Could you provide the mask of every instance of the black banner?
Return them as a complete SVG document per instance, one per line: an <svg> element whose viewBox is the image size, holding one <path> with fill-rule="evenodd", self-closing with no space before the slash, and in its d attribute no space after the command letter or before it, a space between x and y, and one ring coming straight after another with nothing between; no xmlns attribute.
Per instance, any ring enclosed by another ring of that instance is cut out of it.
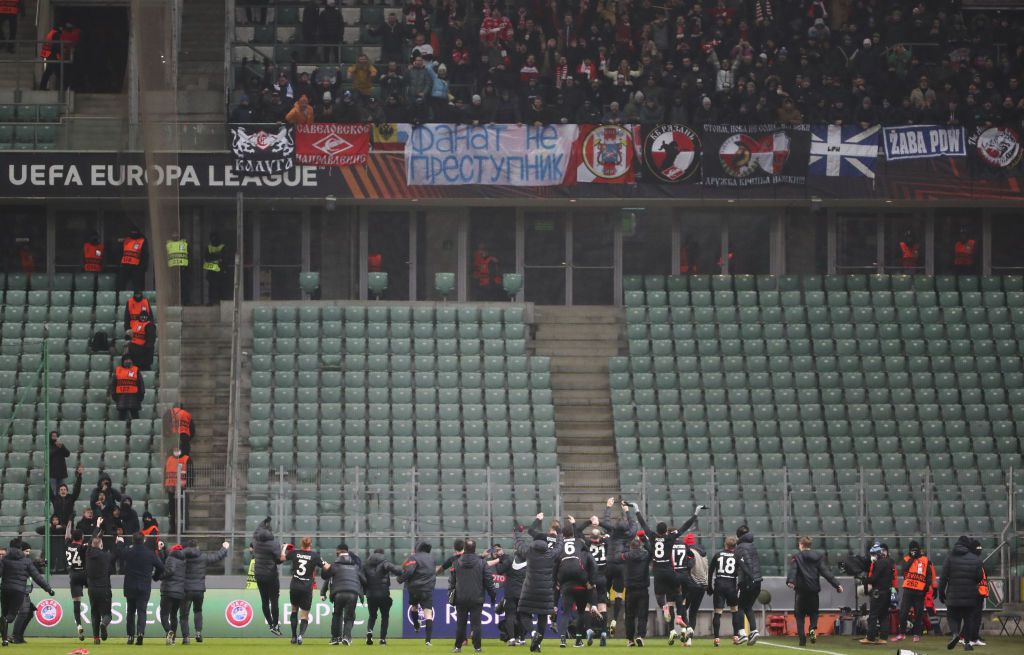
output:
<svg viewBox="0 0 1024 655"><path fill-rule="evenodd" d="M259 176L280 174L295 168L295 129L288 125L283 125L269 131L260 127L235 126L231 128L232 136L232 150L235 156L234 171L247 176Z"/></svg>
<svg viewBox="0 0 1024 655"><path fill-rule="evenodd" d="M782 185L802 185L806 183L810 146L810 129L808 125L792 126L777 124L747 125L716 125L706 124L703 130L703 153L702 157L703 183L707 187L743 188Z"/></svg>

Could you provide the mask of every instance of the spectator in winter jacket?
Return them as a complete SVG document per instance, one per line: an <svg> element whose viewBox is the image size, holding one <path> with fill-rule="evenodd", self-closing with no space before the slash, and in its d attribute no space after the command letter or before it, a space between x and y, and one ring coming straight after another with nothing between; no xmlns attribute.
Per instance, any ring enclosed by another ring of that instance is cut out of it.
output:
<svg viewBox="0 0 1024 655"><path fill-rule="evenodd" d="M161 576L160 593L160 616L161 624L166 634L166 644L172 646L175 642L179 616L185 593L186 564L182 546L177 544L167 549L161 541L160 551L164 566L164 571ZM182 644L188 644L187 638L183 638Z"/></svg>
<svg viewBox="0 0 1024 655"><path fill-rule="evenodd" d="M315 113L311 105L307 96L303 95L295 103L291 111L287 113L285 121L294 126L305 125L310 125L314 123Z"/></svg>
<svg viewBox="0 0 1024 655"><path fill-rule="evenodd" d="M425 622L425 642L429 644L432 637L434 616L433 601L433 590L435 586L436 576L435 561L431 553L431 544L422 541L417 547L416 552L408 557L402 565L402 570L397 579L399 583L405 584L409 598L409 607L417 610L412 617L414 629L418 632L419 628L418 611L422 611Z"/></svg>
<svg viewBox="0 0 1024 655"><path fill-rule="evenodd" d="M119 510L120 514L119 517L121 522L122 534L129 535L133 535L141 530L141 526L139 516L133 507L133 499L128 496L123 496L121 502Z"/></svg>
<svg viewBox="0 0 1024 655"><path fill-rule="evenodd" d="M531 652L539 650L547 628L548 617L554 610L554 575L555 561L561 549L560 537L555 547L551 548L545 538L532 538L520 525L515 535L517 556L527 562L526 576L523 582L518 608L520 619L524 626L531 625L535 616L537 623L536 631L531 644Z"/></svg>
<svg viewBox="0 0 1024 655"><path fill-rule="evenodd" d="M940 601L946 605L950 631L952 638L947 647L953 649L960 639L965 638L970 617L977 602L979 584L983 578L983 565L980 558L971 547L971 539L961 535L943 566L938 591ZM965 650L973 650L972 646L965 640Z"/></svg>
<svg viewBox="0 0 1024 655"><path fill-rule="evenodd" d="M337 558L328 570L322 571L321 575L326 582L321 591L321 599L331 596L334 608L331 631L332 636L331 645L349 645L352 640L352 630L357 600L362 600L365 593L366 578L359 558L350 553L346 544L341 543L336 548Z"/></svg>
<svg viewBox="0 0 1024 655"><path fill-rule="evenodd" d="M811 549L812 540L805 536L799 539L798 552L791 557L788 568L786 582L788 587L794 590L796 595L794 610L800 646L806 645L807 637L805 633L805 619L809 619L809 636L812 644L816 642L816 627L818 622L819 596L821 589L820 578L825 578L835 589L838 593L842 593L843 589L824 562L824 557L818 552Z"/></svg>
<svg viewBox="0 0 1024 655"><path fill-rule="evenodd" d="M96 509L97 513L104 512L109 512L115 505L120 503L121 499L121 493L113 487L111 478L108 473L104 472L100 474L97 485L90 494L90 506ZM101 493L103 496L101 506L96 505L100 500Z"/></svg>
<svg viewBox="0 0 1024 655"><path fill-rule="evenodd" d="M459 652L466 639L467 621L471 624L474 650L479 652L481 648L482 631L481 622L485 593L489 598L493 607L496 593L492 575L487 569L485 560L476 554L476 542L472 539L466 539L464 547L464 552L454 563L449 576L449 594L454 596L457 619L455 642L455 652Z"/></svg>
<svg viewBox="0 0 1024 655"><path fill-rule="evenodd" d="M377 68L371 64L366 54L360 54L355 64L349 66L346 71L346 75L351 82L354 89L363 101L372 95L373 91L373 83L378 74Z"/></svg>
<svg viewBox="0 0 1024 655"><path fill-rule="evenodd" d="M51 496L57 493L57 488L68 476L68 471L66 461L70 454L68 448L61 442L57 431L51 431L49 435L49 486Z"/></svg>
<svg viewBox="0 0 1024 655"><path fill-rule="evenodd" d="M427 70L427 66L425 61L421 55L414 59L412 67L408 71L406 76L407 86L406 90L408 101L411 105L418 98L425 99L430 97L433 86L433 78L431 72Z"/></svg>
<svg viewBox="0 0 1024 655"><path fill-rule="evenodd" d="M186 566L185 581L185 594L181 609L181 633L185 644L190 637L189 626L189 619L190 611L194 611L195 638L197 642L202 642L203 618L203 605L206 588L206 578L208 567L225 559L230 545L227 541L223 542L220 549L215 552L204 552L199 549L197 541L192 538L184 550L184 554Z"/></svg>
<svg viewBox="0 0 1024 655"><path fill-rule="evenodd" d="M75 529L82 531L85 534L91 534L97 529L97 518L95 512L92 507L86 507L82 513L82 517L75 525Z"/></svg>
<svg viewBox="0 0 1024 655"><path fill-rule="evenodd" d="M76 468L75 475L75 479L72 491L69 492L67 484L62 482L57 488L55 494L51 498L51 502L53 513L59 517L60 523L66 525L73 520L75 514L75 510L74 506L78 499L81 492L83 467L80 465Z"/></svg>
<svg viewBox="0 0 1024 655"><path fill-rule="evenodd" d="M50 555L49 566L51 573L66 573L65 536L68 526L60 521L60 517L56 514L52 514L49 522L50 538ZM46 529L46 525L36 527L36 533L40 535L45 535Z"/></svg>
<svg viewBox="0 0 1024 655"><path fill-rule="evenodd" d="M381 622L380 643L385 645L389 626L389 614L392 603L390 592L390 575L401 575L402 569L389 561L383 554L383 549L376 549L368 558L362 568L365 583L364 587L369 614L366 641L367 645L372 645L373 633L379 612Z"/></svg>
<svg viewBox="0 0 1024 655"><path fill-rule="evenodd" d="M328 63L335 63L339 61L339 46L342 42L342 36L344 32L344 20L335 0L326 0L326 6L320 14L318 24L318 41L322 44L321 61Z"/></svg>
<svg viewBox="0 0 1024 655"><path fill-rule="evenodd" d="M377 26L372 26L367 30L371 35L380 37L381 47L381 59L387 61L399 61L404 59L404 48L407 31L405 27L398 21L395 12L389 12L384 23Z"/></svg>

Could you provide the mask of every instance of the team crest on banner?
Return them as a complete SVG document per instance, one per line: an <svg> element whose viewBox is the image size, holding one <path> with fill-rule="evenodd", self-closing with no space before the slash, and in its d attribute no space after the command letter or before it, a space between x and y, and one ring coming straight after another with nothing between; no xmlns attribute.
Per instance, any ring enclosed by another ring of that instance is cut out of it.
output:
<svg viewBox="0 0 1024 655"><path fill-rule="evenodd" d="M296 135L296 157L301 164L319 166L366 165L370 141L370 126L366 124L314 124L297 126Z"/></svg>
<svg viewBox="0 0 1024 655"><path fill-rule="evenodd" d="M580 126L580 134L573 153L573 162L565 183L603 183L607 184L632 183L636 181L634 166L636 158L637 130L636 126L602 125Z"/></svg>
<svg viewBox="0 0 1024 655"><path fill-rule="evenodd" d="M1007 127L991 127L986 129L980 127L977 133L968 141L975 147L977 156L982 162L995 169L1005 169L1017 166L1021 161L1024 154L1019 135L1014 129Z"/></svg>
<svg viewBox="0 0 1024 655"><path fill-rule="evenodd" d="M234 172L249 176L263 176L283 173L294 168L295 140L293 128L289 126L282 126L276 132L240 126L232 128L232 150L234 154Z"/></svg>
<svg viewBox="0 0 1024 655"><path fill-rule="evenodd" d="M687 126L679 124L669 124L654 127L647 135L644 141L643 152L648 171L659 181L669 183L683 182L691 177L698 170L700 161L700 140L696 132Z"/></svg>
<svg viewBox="0 0 1024 655"><path fill-rule="evenodd" d="M702 144L702 166L705 186L718 187L743 187L782 184L805 184L810 146L810 129L808 125L790 126L771 124L746 126L709 124L704 126L704 134Z"/></svg>

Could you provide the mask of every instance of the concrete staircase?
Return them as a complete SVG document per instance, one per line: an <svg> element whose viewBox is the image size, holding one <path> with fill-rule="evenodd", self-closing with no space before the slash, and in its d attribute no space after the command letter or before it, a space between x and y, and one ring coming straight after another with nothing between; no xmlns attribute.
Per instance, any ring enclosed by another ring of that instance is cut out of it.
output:
<svg viewBox="0 0 1024 655"><path fill-rule="evenodd" d="M183 311L180 384L182 405L192 413L198 429L192 444L192 456L197 472L197 493L189 500L189 530L220 532L224 529L224 497L222 491L228 483L224 475L227 464L231 332L230 323L221 323L220 307L185 307ZM204 486L211 493L203 493Z"/></svg>
<svg viewBox="0 0 1024 655"><path fill-rule="evenodd" d="M224 0L183 0L181 35L181 46L178 55L178 107L182 121L224 121L224 68L225 18L226 6Z"/></svg>
<svg viewBox="0 0 1024 655"><path fill-rule="evenodd" d="M622 308L594 306L563 307L559 306L538 306L533 310L536 329L534 342L536 354L550 356L559 464L562 470L561 491L565 513L580 517L587 517L602 510L608 497L620 495L608 376L608 358L618 354L623 333L624 317Z"/></svg>

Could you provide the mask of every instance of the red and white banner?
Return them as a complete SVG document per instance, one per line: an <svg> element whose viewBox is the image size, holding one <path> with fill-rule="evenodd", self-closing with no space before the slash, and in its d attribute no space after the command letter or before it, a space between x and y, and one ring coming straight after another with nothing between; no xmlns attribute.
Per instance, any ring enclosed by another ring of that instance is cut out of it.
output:
<svg viewBox="0 0 1024 655"><path fill-rule="evenodd" d="M640 143L638 125L581 125L578 137L574 145L569 168L566 174L565 184L586 183L619 184L636 182L635 164L639 162L638 144Z"/></svg>
<svg viewBox="0 0 1024 655"><path fill-rule="evenodd" d="M317 123L317 124L297 126L295 136L296 161L302 165L323 167L361 165L366 165L370 146L371 124L337 124Z"/></svg>

